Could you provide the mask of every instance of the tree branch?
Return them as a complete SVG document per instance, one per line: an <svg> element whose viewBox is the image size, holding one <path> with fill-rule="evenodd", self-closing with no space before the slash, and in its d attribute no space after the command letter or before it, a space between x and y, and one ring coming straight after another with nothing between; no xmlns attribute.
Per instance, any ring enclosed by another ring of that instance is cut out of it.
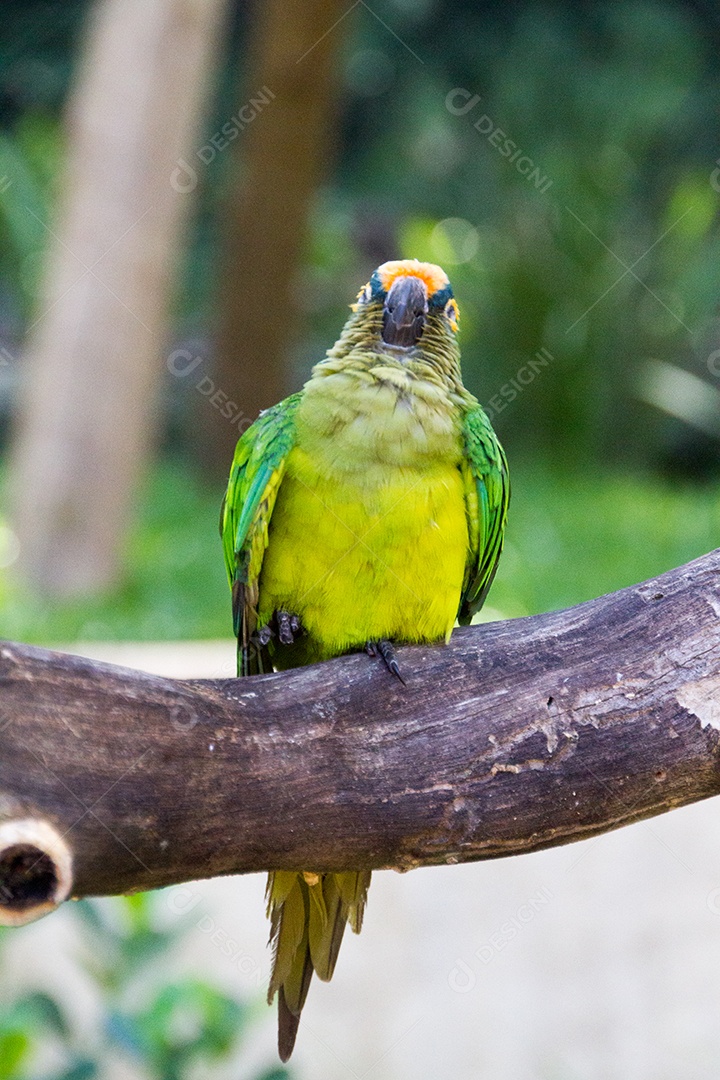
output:
<svg viewBox="0 0 720 1080"><path fill-rule="evenodd" d="M499 857L574 841L720 793L720 550L650 581L561 612L458 630L447 647L407 647L398 652L407 688L366 655L350 655L319 666L244 680L174 681L27 646L0 644L0 920L23 922L70 895L109 894L224 874L287 868L326 870L419 866Z"/></svg>

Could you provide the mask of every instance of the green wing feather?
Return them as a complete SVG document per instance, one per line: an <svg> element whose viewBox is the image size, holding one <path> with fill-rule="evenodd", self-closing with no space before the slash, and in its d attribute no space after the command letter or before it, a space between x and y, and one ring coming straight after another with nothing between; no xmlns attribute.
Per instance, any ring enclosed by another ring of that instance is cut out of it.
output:
<svg viewBox="0 0 720 1080"><path fill-rule="evenodd" d="M510 494L508 468L504 452L483 409L478 405L466 413L463 421L465 494L469 536L469 554L458 616L461 625L469 624L474 614L482 607L494 577L502 547Z"/></svg>
<svg viewBox="0 0 720 1080"><path fill-rule="evenodd" d="M232 591L234 631L238 641L238 675L251 675L273 670L267 652L253 644L251 639L256 629L259 577L268 540L268 527L284 472L287 458L295 439L295 413L302 396L300 391L263 413L238 441L221 512L220 528L227 571Z"/></svg>

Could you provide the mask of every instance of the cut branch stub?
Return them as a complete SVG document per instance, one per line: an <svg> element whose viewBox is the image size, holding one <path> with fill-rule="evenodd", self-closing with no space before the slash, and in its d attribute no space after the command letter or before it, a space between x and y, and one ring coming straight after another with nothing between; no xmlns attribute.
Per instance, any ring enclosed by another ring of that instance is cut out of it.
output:
<svg viewBox="0 0 720 1080"><path fill-rule="evenodd" d="M68 845L52 825L39 817L0 822L0 925L17 926L30 922L52 911L70 895L72 887L72 858Z"/></svg>

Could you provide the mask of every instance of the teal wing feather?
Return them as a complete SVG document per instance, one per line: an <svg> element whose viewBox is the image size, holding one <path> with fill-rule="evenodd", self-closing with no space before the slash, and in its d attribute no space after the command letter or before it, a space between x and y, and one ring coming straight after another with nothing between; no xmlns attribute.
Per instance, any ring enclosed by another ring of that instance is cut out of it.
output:
<svg viewBox="0 0 720 1080"><path fill-rule="evenodd" d="M252 639L256 629L260 574L268 539L268 529L280 485L284 476L286 461L295 441L295 412L303 395L299 392L262 413L238 441L221 511L220 528L227 572L232 592L233 619L234 631L238 641L238 675L257 674L273 670L266 650L257 646Z"/></svg>
<svg viewBox="0 0 720 1080"><path fill-rule="evenodd" d="M464 584L458 615L459 624L467 625L483 604L493 580L502 548L510 494L508 467L504 452L483 409L478 405L465 413L463 424L465 497L469 537L469 551Z"/></svg>

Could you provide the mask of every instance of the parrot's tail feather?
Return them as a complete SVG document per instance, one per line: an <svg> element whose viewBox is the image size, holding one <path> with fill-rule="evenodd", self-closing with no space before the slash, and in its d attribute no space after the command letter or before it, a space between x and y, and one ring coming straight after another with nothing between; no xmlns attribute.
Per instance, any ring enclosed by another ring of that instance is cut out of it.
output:
<svg viewBox="0 0 720 1080"><path fill-rule="evenodd" d="M293 1051L299 1026L300 1016L293 1013L289 1010L285 1001L284 991L281 986L278 997L278 1050L280 1059L284 1064L288 1061Z"/></svg>
<svg viewBox="0 0 720 1080"><path fill-rule="evenodd" d="M297 995L291 1005L286 996L284 985L280 987L278 995L278 1049L281 1060L287 1062L292 1053L296 1038L301 1014L305 1001L313 973L313 968L309 951L307 949L298 985L294 988Z"/></svg>
<svg viewBox="0 0 720 1080"><path fill-rule="evenodd" d="M310 872L278 871L269 875L267 889L268 915L271 921L270 937L273 948L273 965L268 994L269 1003L278 992L278 1046L281 1059L287 1061L293 1050L302 1009L304 1005L313 972L326 981L332 977L346 925L348 921L355 932L359 931L371 876L369 872L352 872L319 874Z"/></svg>

